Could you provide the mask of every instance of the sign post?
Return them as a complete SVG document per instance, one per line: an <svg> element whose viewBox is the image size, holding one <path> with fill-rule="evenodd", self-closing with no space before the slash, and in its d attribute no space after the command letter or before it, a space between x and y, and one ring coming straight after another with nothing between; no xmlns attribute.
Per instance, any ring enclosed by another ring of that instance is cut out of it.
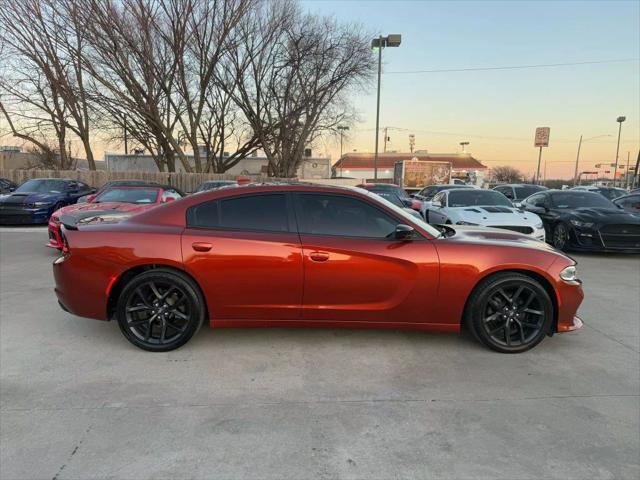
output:
<svg viewBox="0 0 640 480"><path fill-rule="evenodd" d="M548 147L549 142L550 128L548 127L537 127L535 133L534 146L539 148L539 153L537 171L535 184L539 184L542 152L542 147Z"/></svg>

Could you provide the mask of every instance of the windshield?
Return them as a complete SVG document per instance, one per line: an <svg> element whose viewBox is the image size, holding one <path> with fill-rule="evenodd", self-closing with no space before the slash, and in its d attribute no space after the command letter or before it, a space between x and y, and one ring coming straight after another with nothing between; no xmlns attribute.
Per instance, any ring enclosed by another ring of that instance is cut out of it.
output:
<svg viewBox="0 0 640 480"><path fill-rule="evenodd" d="M515 187L515 198L520 199L524 199L540 191L546 190L546 188L540 186L530 185Z"/></svg>
<svg viewBox="0 0 640 480"><path fill-rule="evenodd" d="M116 202L139 204L151 204L157 202L158 193L158 189L150 188L114 188L106 191L98 196L93 203Z"/></svg>
<svg viewBox="0 0 640 480"><path fill-rule="evenodd" d="M434 237L440 237L441 235L440 231L430 225L420 218L409 213L394 204L388 200L377 194L370 192L368 192L371 198L375 201L384 205L392 210L396 213L403 218L408 220L413 223L418 225L427 232Z"/></svg>
<svg viewBox="0 0 640 480"><path fill-rule="evenodd" d="M610 200L612 200L624 195L627 193L625 190L614 188L600 188L602 189L598 189L598 192L605 197Z"/></svg>
<svg viewBox="0 0 640 480"><path fill-rule="evenodd" d="M396 193L388 191L383 191L379 192L371 192L387 200L392 203L396 206L402 208L406 208L405 204L404 204L400 198Z"/></svg>
<svg viewBox="0 0 640 480"><path fill-rule="evenodd" d="M15 192L22 193L22 192L37 193L60 193L65 190L67 182L63 180L44 180L34 179L26 182L16 189Z"/></svg>
<svg viewBox="0 0 640 480"><path fill-rule="evenodd" d="M482 190L474 190L454 190L449 193L448 202L449 207L485 206L497 206L512 207L511 202L502 194L496 191Z"/></svg>
<svg viewBox="0 0 640 480"><path fill-rule="evenodd" d="M585 191L574 191L570 192L559 192L551 194L552 202L555 208L564 209L570 209L584 207L611 208L616 208L612 202L599 194Z"/></svg>
<svg viewBox="0 0 640 480"><path fill-rule="evenodd" d="M383 185L377 184L379 185L374 185L369 187L365 186L364 188L373 193L379 194L383 192L390 193L394 193L401 198L407 198L408 194L400 187L396 185L388 184L390 185Z"/></svg>

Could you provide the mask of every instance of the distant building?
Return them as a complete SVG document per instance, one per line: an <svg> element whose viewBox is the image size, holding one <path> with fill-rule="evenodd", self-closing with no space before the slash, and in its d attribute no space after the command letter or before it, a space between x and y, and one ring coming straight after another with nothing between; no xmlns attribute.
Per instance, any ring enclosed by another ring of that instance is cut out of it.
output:
<svg viewBox="0 0 640 480"><path fill-rule="evenodd" d="M378 180L387 181L394 180L394 166L396 162L416 158L420 161L448 162L452 163L452 177L481 186L487 167L468 153L450 154L430 153L423 151L408 153L391 152L378 154L377 171ZM332 167L332 173L334 177L350 177L371 181L375 178L374 169L374 153L349 152L343 155Z"/></svg>
<svg viewBox="0 0 640 480"><path fill-rule="evenodd" d="M128 155L112 153L105 153L105 160L108 170L121 171L157 172L158 169L152 156L143 154L134 154ZM321 157L313 156L311 151L304 152L310 155L304 157L298 170L296 176L301 179L321 179L331 178L331 159L328 157ZM266 175L268 171L268 159L264 156L253 155L240 160L235 166L223 173L234 175ZM181 172L185 172L182 163L176 158L176 171ZM187 157L192 165L193 156L188 154Z"/></svg>

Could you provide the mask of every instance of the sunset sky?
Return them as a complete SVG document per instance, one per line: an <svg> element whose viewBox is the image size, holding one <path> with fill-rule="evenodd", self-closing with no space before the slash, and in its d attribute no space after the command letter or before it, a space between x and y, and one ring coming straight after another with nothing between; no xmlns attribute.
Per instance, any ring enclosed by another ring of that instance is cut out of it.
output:
<svg viewBox="0 0 640 480"><path fill-rule="evenodd" d="M439 153L456 152L460 141L470 141L468 151L489 166L511 164L530 174L536 167L538 152L533 146L534 129L539 126L551 127L550 146L542 152L547 162L547 178L572 176L579 137L609 135L582 144L581 170L592 170L595 163L615 161L618 116L625 115L628 120L623 124L620 157L624 164L630 151L633 164L638 154L640 131L640 10L638 1L536 2L512 1L497 2L475 1L409 1L307 0L302 3L311 11L334 15L342 21L358 23L373 34L402 33L402 46L384 50L380 125L405 129L390 131L390 150L408 151L408 133L416 134L416 148ZM357 93L353 99L363 121L354 127L344 150L373 151L375 127L375 84L369 91ZM405 74L391 72L548 64L630 59L626 62L529 69ZM339 157L339 148L332 140L321 147L335 158Z"/></svg>

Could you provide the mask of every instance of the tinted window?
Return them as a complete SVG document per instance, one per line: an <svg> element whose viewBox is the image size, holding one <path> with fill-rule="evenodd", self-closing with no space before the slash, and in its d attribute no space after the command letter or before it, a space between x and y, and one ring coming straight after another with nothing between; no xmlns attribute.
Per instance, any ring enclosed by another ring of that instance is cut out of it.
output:
<svg viewBox="0 0 640 480"><path fill-rule="evenodd" d="M625 190L614 188L601 188L597 190L601 195L602 195L608 199L612 200L619 197L624 195L627 193Z"/></svg>
<svg viewBox="0 0 640 480"><path fill-rule="evenodd" d="M298 194L301 216L299 220L301 232L311 234L352 237L385 238L393 234L396 226L399 222L379 209L359 199L336 195L304 194Z"/></svg>
<svg viewBox="0 0 640 480"><path fill-rule="evenodd" d="M636 210L640 210L640 194L636 194L634 195L630 195L619 199L615 203L626 208L634 209Z"/></svg>
<svg viewBox="0 0 640 480"><path fill-rule="evenodd" d="M453 207L478 206L500 206L511 207L512 205L504 195L496 191L481 190L477 190L456 190L450 191L448 199L448 206Z"/></svg>
<svg viewBox="0 0 640 480"><path fill-rule="evenodd" d="M398 195L392 192L372 192L383 198L387 200L396 206L402 208L406 208L406 206Z"/></svg>
<svg viewBox="0 0 640 480"><path fill-rule="evenodd" d="M538 194L527 198L526 203L526 204L537 207L545 207L547 204L546 195L544 194Z"/></svg>
<svg viewBox="0 0 640 480"><path fill-rule="evenodd" d="M239 230L249 230L283 232L288 231L288 219L286 203L286 198L284 194L271 194L236 197L203 203L190 208L187 215L187 222L190 227L213 228L223 228Z"/></svg>
<svg viewBox="0 0 640 480"><path fill-rule="evenodd" d="M554 207L562 209L568 209L586 207L615 208L611 201L599 194L585 191L577 191L558 192L551 194L551 197Z"/></svg>
<svg viewBox="0 0 640 480"><path fill-rule="evenodd" d="M16 192L56 193L60 193L66 190L68 182L64 180L50 180L34 179L26 182L16 189Z"/></svg>
<svg viewBox="0 0 640 480"><path fill-rule="evenodd" d="M514 187L515 191L515 199L523 199L528 197L533 194L547 189L543 187L534 185L528 185L522 186Z"/></svg>
<svg viewBox="0 0 640 480"><path fill-rule="evenodd" d="M513 188L504 186L502 187L496 187L494 190L506 196L507 198L512 199L514 198L512 189Z"/></svg>

